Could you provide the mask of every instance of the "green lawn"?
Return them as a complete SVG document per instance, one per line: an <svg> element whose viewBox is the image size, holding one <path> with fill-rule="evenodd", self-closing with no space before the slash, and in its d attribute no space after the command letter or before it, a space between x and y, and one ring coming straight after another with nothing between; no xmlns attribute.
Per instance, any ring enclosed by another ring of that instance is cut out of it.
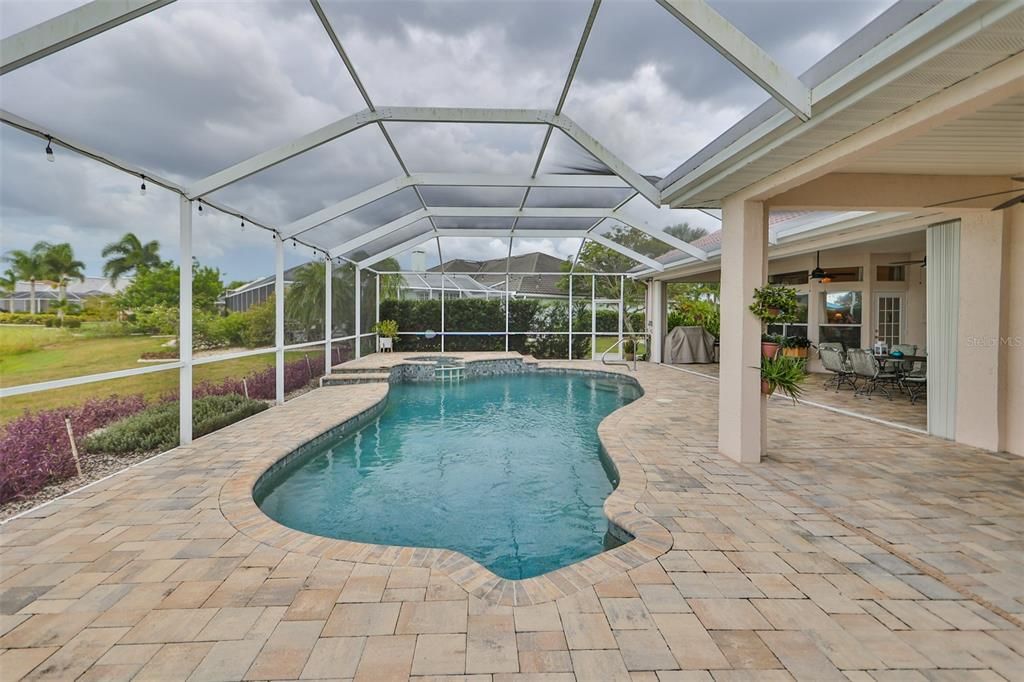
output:
<svg viewBox="0 0 1024 682"><path fill-rule="evenodd" d="M142 352L159 350L168 337L122 336L96 338L87 328L84 333L72 333L78 331L23 325L0 325L0 385L10 386L147 366L137 361ZM149 400L178 387L178 371L169 370L140 376L11 397L0 401L0 424L7 422L27 409L31 411L77 405L92 397L141 393ZM196 366L193 371L193 381L218 381L230 377L239 377L274 363L273 353ZM302 358L306 351L296 351L286 354L286 359Z"/></svg>
<svg viewBox="0 0 1024 682"><path fill-rule="evenodd" d="M596 347L595 354L598 356L605 351L614 345L618 340L617 336L598 336L596 340ZM641 341L638 345L638 350L642 353L646 352L646 347L645 343Z"/></svg>

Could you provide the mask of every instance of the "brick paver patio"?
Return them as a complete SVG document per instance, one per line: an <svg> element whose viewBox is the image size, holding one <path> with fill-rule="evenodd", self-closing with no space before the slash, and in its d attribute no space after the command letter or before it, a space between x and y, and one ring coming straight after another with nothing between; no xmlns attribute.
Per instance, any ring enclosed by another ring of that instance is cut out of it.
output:
<svg viewBox="0 0 1024 682"><path fill-rule="evenodd" d="M576 585L551 591L479 589L452 553L363 547L362 553L343 559L338 545L271 525L235 504L254 470L383 398L385 384L321 388L5 524L0 539L0 678L119 680L426 679L677 682L693 680L1024 680L1024 462L813 408L774 401L770 413L770 455L762 465L743 467L716 455L716 382L666 368L641 365L638 376L647 394L603 422L600 437L623 465L635 468L622 485L640 485L629 513L671 539L653 558L637 564L604 556L601 572L581 571ZM571 366L596 369L597 363L577 362Z"/></svg>

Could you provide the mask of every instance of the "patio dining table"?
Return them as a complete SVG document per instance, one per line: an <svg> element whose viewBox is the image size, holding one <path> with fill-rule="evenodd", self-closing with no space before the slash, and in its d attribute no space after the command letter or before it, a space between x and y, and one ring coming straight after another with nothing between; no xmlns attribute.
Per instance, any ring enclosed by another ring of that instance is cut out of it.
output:
<svg viewBox="0 0 1024 682"><path fill-rule="evenodd" d="M880 362L891 361L918 362L927 362L927 356L905 354L901 356L894 356L887 353L885 354L875 354L875 356Z"/></svg>

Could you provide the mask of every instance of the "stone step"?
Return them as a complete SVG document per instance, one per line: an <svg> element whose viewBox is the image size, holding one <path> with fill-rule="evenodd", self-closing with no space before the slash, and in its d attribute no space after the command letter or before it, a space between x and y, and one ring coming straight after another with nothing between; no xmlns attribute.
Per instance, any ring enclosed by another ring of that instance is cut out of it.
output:
<svg viewBox="0 0 1024 682"><path fill-rule="evenodd" d="M373 373L363 372L361 373L341 374L333 373L322 378L321 385L345 385L369 383L388 383L390 378L390 373Z"/></svg>
<svg viewBox="0 0 1024 682"><path fill-rule="evenodd" d="M378 367L345 367L340 365L332 367L331 373L335 375L369 374L386 373L388 370Z"/></svg>

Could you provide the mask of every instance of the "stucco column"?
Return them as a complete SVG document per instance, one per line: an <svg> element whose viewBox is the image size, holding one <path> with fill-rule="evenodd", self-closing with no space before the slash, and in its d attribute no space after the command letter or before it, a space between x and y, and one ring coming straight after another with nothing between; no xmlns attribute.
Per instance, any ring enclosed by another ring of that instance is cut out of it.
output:
<svg viewBox="0 0 1024 682"><path fill-rule="evenodd" d="M719 451L734 460L746 463L759 463L766 444L766 400L760 391L760 346L761 322L749 310L755 288L765 284L767 269L767 211L763 203L728 197L723 204L722 219L719 413Z"/></svg>
<svg viewBox="0 0 1024 682"><path fill-rule="evenodd" d="M650 363L663 363L663 348L666 331L666 283L655 280L650 280L648 298L649 303L648 316L648 323L650 334Z"/></svg>
<svg viewBox="0 0 1024 682"><path fill-rule="evenodd" d="M1009 278L1005 272L1007 251L1008 231L1004 225L1007 213L984 211L961 214L959 310L957 353L956 441L990 450L1002 450L1001 395L1004 389L1007 345L1001 341L1007 339L1005 307Z"/></svg>

